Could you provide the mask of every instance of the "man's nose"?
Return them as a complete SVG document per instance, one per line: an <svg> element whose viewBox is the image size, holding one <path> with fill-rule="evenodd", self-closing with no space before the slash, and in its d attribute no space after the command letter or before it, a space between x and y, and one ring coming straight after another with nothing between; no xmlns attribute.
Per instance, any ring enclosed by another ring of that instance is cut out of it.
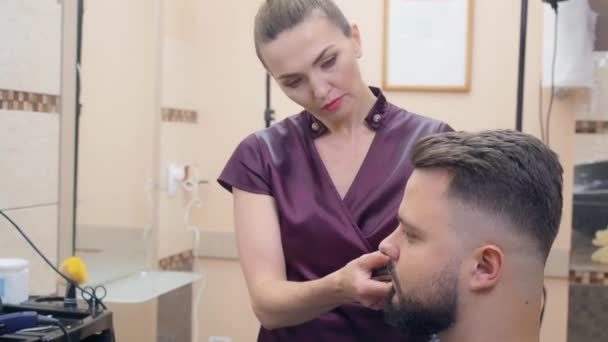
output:
<svg viewBox="0 0 608 342"><path fill-rule="evenodd" d="M388 256L391 260L395 261L399 259L399 250L395 244L393 243L394 235L396 234L397 230L394 231L394 232L387 237L380 243L379 247L379 251L384 254Z"/></svg>

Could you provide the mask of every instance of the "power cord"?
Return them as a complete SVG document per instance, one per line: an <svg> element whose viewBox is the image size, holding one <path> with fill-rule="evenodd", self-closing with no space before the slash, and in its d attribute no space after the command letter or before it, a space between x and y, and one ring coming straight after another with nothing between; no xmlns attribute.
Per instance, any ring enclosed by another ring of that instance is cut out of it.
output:
<svg viewBox="0 0 608 342"><path fill-rule="evenodd" d="M84 289L56 268L40 250L36 246L15 222L0 209L0 214L14 226L19 233L30 245L43 260L59 275L70 284L74 285L77 288L82 292L85 293L93 298L101 305L104 310L107 310L107 308L100 299L95 296L95 294L88 291Z"/></svg>
<svg viewBox="0 0 608 342"><path fill-rule="evenodd" d="M200 231L198 227L191 224L190 219L190 215L194 207L201 208L202 202L200 198L199 189L201 182L199 175L199 170L197 165L187 165L186 178L182 184L185 191L191 193L191 198L184 210L184 224L187 230L192 231L194 235L193 248L193 256L198 258L198 251L200 243ZM198 341L199 331L198 312L203 293L206 286L206 275L201 274L202 278L196 290L195 300L192 311L192 335L193 341ZM196 285L193 284L193 290Z"/></svg>
<svg viewBox="0 0 608 342"><path fill-rule="evenodd" d="M542 108L543 99L542 94L542 85L541 87L539 105L539 115L541 127L541 139L548 147L550 144L550 130L552 110L554 100L555 90L555 72L557 51L558 39L558 8L557 1L551 1L550 4L555 13L554 28L554 42L552 59L551 72L551 89L549 102L546 117L546 123L543 119Z"/></svg>
<svg viewBox="0 0 608 342"><path fill-rule="evenodd" d="M92 298L105 310L107 310L107 308L100 298L98 298L94 292L90 292L84 289L65 275L51 263L48 259L37 247L14 221L1 210L0 209L0 214L14 226L18 232L29 244L44 261L59 275L69 284L73 285L83 293L87 294ZM60 329L64 330L65 333L67 333L67 329L57 320L58 325ZM111 341L114 342L116 341L114 331L112 328L111 333ZM67 338L69 342L70 342L68 333Z"/></svg>
<svg viewBox="0 0 608 342"><path fill-rule="evenodd" d="M50 325L57 326L63 333L67 342L71 342L71 338L67 329L60 321L60 320L54 318L41 315L38 315L38 319L39 323L42 323Z"/></svg>
<svg viewBox="0 0 608 342"><path fill-rule="evenodd" d="M71 338L66 328L63 324L58 321L58 322L57 326L61 329L65 336L67 342L71 342Z"/></svg>

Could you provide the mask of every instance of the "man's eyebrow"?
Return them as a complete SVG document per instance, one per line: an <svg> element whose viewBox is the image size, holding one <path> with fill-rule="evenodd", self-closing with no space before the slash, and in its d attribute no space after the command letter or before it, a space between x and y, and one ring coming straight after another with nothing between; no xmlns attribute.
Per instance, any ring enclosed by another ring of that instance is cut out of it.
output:
<svg viewBox="0 0 608 342"><path fill-rule="evenodd" d="M424 231L409 221L404 217L400 214L397 217L401 225L410 229L416 232L422 233Z"/></svg>
<svg viewBox="0 0 608 342"><path fill-rule="evenodd" d="M332 44L321 51L321 52L312 63L313 66L317 65L325 56L327 54L328 50L335 46ZM298 76L298 74L292 73L290 74L285 74L278 77L278 79L284 79L293 77Z"/></svg>

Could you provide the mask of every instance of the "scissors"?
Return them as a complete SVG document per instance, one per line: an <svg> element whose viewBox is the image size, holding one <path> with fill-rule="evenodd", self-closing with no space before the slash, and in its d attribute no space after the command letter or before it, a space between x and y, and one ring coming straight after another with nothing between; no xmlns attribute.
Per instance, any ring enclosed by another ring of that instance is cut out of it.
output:
<svg viewBox="0 0 608 342"><path fill-rule="evenodd" d="M105 287L101 285L96 286L85 286L81 292L81 298L87 302L89 306L89 310L94 310L94 312L97 312L100 302L107 296L107 291Z"/></svg>

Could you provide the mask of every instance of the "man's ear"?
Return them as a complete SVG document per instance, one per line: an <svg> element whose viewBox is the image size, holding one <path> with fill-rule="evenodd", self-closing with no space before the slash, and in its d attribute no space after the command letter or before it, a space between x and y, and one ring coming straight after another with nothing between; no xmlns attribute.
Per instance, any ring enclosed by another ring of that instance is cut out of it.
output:
<svg viewBox="0 0 608 342"><path fill-rule="evenodd" d="M474 261L474 267L470 281L470 289L475 292L484 291L488 291L494 288L498 283L503 271L504 265L504 254L498 246L492 245L485 245L475 250L473 255Z"/></svg>
<svg viewBox="0 0 608 342"><path fill-rule="evenodd" d="M356 24L352 24L351 29L351 35L354 42L355 43L356 55L357 59L362 57L362 49L361 38L359 30L357 25Z"/></svg>

